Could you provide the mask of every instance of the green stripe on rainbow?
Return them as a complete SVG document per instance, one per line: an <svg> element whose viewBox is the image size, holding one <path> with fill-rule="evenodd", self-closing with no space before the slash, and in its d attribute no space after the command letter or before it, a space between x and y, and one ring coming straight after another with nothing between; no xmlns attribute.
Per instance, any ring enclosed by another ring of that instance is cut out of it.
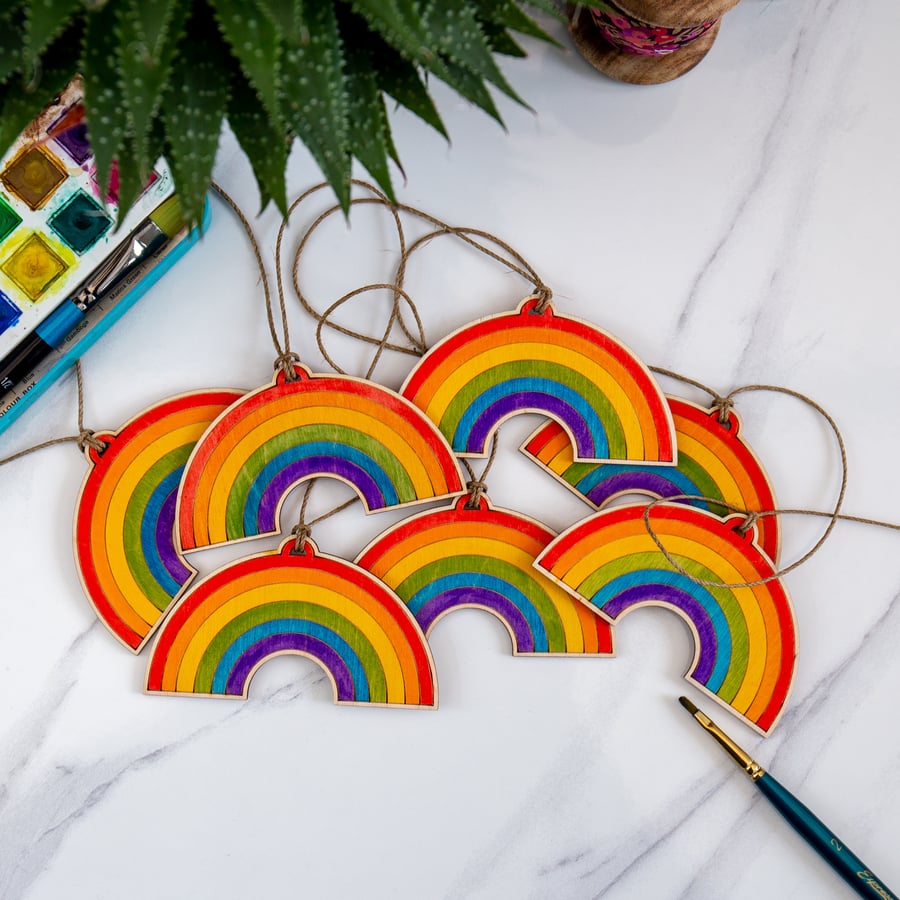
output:
<svg viewBox="0 0 900 900"><path fill-rule="evenodd" d="M467 509L468 497L462 497L451 507L414 516L384 533L362 552L356 563L383 581L406 603L427 635L440 619L457 608L476 607L495 615L507 627L515 655L612 655L612 633L608 623L535 570L534 559L555 535L539 523L515 513L493 507L483 495L477 508Z"/></svg>
<svg viewBox="0 0 900 900"><path fill-rule="evenodd" d="M423 632L401 600L380 581L356 565L320 553L311 541L304 542L301 552L294 552L294 540L287 541L279 551L247 557L223 568L199 582L183 596L162 627L152 651L146 682L147 692L247 698L252 676L267 659L286 654L303 655L316 661L332 679L335 703L436 707L437 697L433 660Z"/></svg>
<svg viewBox="0 0 900 900"><path fill-rule="evenodd" d="M311 375L305 367L298 367L298 379L289 383L280 372L273 384L248 394L216 420L190 457L183 480L177 516L180 545L186 550L278 532L279 511L284 498L299 482L322 475L338 478L356 489L368 512L459 494L464 488L456 460L438 430L420 411L394 392L359 378Z"/></svg>
<svg viewBox="0 0 900 900"><path fill-rule="evenodd" d="M613 622L640 606L662 606L677 612L691 628L695 647L694 658L686 677L765 735L775 726L785 704L792 683L797 649L795 620L790 600L768 557L748 538L735 531L735 523L690 506L671 503L652 508L651 527L667 551L692 578L673 569L646 528L643 505L618 507L600 512L562 533L537 559L537 566L569 591ZM747 587L725 587L720 584L743 584L764 579L773 580ZM700 585L694 579L717 583Z"/></svg>
<svg viewBox="0 0 900 900"><path fill-rule="evenodd" d="M679 398L667 397L675 427L678 455L677 467L664 468L630 464L576 462L566 433L556 422L549 422L539 427L522 445L521 451L597 509L603 508L616 498L628 494L640 494L661 498L683 494L717 499L738 508L756 512L777 508L773 488L760 462L741 434L741 419L732 409L726 423L719 422L717 409L706 409ZM779 558L780 526L777 517L767 516L756 521L759 547L775 562ZM679 500L722 515L730 514L727 508L703 501Z"/></svg>
<svg viewBox="0 0 900 900"><path fill-rule="evenodd" d="M514 312L491 317L465 327L437 344L418 362L400 392L426 413L446 437L458 455L484 456L491 435L505 418L524 412L538 412L554 418L566 431L576 459L595 461L611 459L670 465L676 460L674 426L664 396L648 369L624 345L596 327L555 312L549 305L541 314L536 311L537 301L529 298Z"/></svg>
<svg viewBox="0 0 900 900"><path fill-rule="evenodd" d="M177 491L185 464L198 439L218 415L242 395L238 390L210 390L174 397L149 408L124 425L118 432L96 435L108 446L100 453L90 448L86 451L91 467L85 478L76 508L74 538L76 564L85 590L100 620L121 643L138 653L173 600L195 575L175 546L173 534Z"/></svg>

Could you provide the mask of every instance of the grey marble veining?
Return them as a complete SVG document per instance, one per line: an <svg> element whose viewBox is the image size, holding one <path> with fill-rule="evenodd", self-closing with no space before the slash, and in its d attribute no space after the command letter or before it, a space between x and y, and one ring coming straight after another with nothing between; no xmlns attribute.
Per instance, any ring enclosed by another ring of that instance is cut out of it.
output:
<svg viewBox="0 0 900 900"><path fill-rule="evenodd" d="M618 625L616 659L512 659L503 627L475 610L448 617L431 634L441 697L436 713L333 707L330 682L309 660L278 660L259 670L247 703L148 696L141 691L147 658L127 654L95 623L74 573L67 522L84 465L60 449L1 470L0 698L0 899L7 900L242 897L397 900L505 900L509 897L622 900L845 896L844 888L688 718L675 699L687 693L831 826L896 891L900 885L900 723L895 711L900 683L900 539L867 526L840 525L814 559L784 578L795 608L800 647L795 682L783 717L769 738L760 737L683 680L693 649L686 628L666 610L643 610ZM617 85L598 76L576 56L529 44L532 59L506 68L536 114L500 100L507 133L436 85L434 89L454 142L449 148L402 110L391 114L407 176L399 197L453 223L486 228L518 248L554 289L560 308L617 334L648 363L673 368L723 391L748 382L776 383L811 395L839 421L849 458L848 512L898 519L900 303L895 302L900 116L893 61L900 7L885 0L744 0L728 16L709 56L683 79L649 89ZM254 387L271 377L271 351L253 259L234 220L217 204L208 236L86 357L87 418L110 428L167 395L208 386ZM833 435L809 410L761 394L738 399L745 432L786 504L828 509L840 481ZM528 290L521 281L437 242L411 266L410 282L431 340L471 318L512 308ZM385 225L361 217L348 235L338 223L310 247L302 275L320 306L359 284L389 277L394 239ZM508 426L490 480L492 498L563 528L589 511L515 453L535 422ZM26 443L72 432L73 385L64 383L14 428ZM349 510L317 527L316 538L327 552L351 557L378 532L381 520ZM257 203L250 167L226 133L216 177L250 213ZM313 368L324 371L309 318L288 298L292 345ZM786 563L809 548L827 523L784 519ZM298 150L290 161L291 194L319 179L308 155ZM252 222L271 262L278 222L271 209ZM383 371L400 384L410 360L388 360ZM222 561L203 550L194 559L204 574ZM0 457L23 446L12 432L0 441ZM339 359L360 360L357 349L337 342ZM300 499L291 497L284 516L294 519Z"/></svg>

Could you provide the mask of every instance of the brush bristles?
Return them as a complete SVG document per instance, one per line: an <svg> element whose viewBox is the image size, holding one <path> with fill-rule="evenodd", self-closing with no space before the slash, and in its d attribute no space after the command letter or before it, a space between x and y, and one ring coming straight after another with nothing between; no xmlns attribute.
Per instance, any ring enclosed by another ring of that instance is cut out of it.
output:
<svg viewBox="0 0 900 900"><path fill-rule="evenodd" d="M150 214L149 218L170 240L184 227L184 217L178 196L172 196L165 201Z"/></svg>
<svg viewBox="0 0 900 900"><path fill-rule="evenodd" d="M683 696L679 696L679 703L693 715L696 715L699 711L698 707L697 707L687 698Z"/></svg>

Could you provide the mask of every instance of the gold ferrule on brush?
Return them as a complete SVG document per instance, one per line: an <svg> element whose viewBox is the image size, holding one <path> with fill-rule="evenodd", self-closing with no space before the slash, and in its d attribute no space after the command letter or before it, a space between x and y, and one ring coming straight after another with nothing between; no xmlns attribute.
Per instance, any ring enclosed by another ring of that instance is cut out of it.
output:
<svg viewBox="0 0 900 900"><path fill-rule="evenodd" d="M679 701L705 730L712 735L724 750L753 781L758 780L765 773L763 768L726 734L707 716L685 697L680 697Z"/></svg>

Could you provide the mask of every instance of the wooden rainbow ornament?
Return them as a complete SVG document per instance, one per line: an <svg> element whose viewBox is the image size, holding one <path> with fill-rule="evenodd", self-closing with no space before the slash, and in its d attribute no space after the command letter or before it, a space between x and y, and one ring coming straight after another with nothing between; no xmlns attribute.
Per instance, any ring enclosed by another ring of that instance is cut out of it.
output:
<svg viewBox="0 0 900 900"><path fill-rule="evenodd" d="M94 436L106 446L102 451L87 447L85 452L91 466L83 483L76 506L74 529L75 561L84 589L101 621L118 641L137 654L171 603L197 573L182 558L174 540L176 497L184 466L197 441L215 418L243 394L236 390L208 390L172 397L142 412L116 432L101 432Z"/></svg>
<svg viewBox="0 0 900 900"><path fill-rule="evenodd" d="M436 708L437 690L433 659L424 634L403 602L373 575L344 560L321 554L309 538L297 549L291 538L278 550L244 558L209 575L186 593L168 616L152 648L145 688L148 693L246 699L254 673L268 660L276 656L299 655L312 659L327 673L333 684L335 703Z"/></svg>
<svg viewBox="0 0 900 900"><path fill-rule="evenodd" d="M768 557L762 553L749 536L738 533L734 519L726 521L694 507L674 503L655 506L651 512L652 527L664 547L692 579L672 568L647 530L643 505L619 507L603 511L563 532L538 558L536 565L558 583L615 623L637 607L662 606L675 611L688 625L694 637L695 656L685 677L731 710L762 734L767 734L777 722L784 707L793 679L797 646L796 624L790 600ZM729 584L753 582L767 578L773 579L751 587L724 587L699 585L693 578Z"/></svg>
<svg viewBox="0 0 900 900"><path fill-rule="evenodd" d="M290 380L279 370L273 383L245 395L218 418L197 445L188 462L179 494L177 519L180 544L184 551L278 532L279 511L286 496L300 482L319 476L335 477L355 488L368 513L461 494L464 488L457 462L438 430L417 408L395 393L372 382L348 376L314 375L298 364L296 379Z"/></svg>
<svg viewBox="0 0 900 900"><path fill-rule="evenodd" d="M571 442L576 461L620 460L669 465L675 463L676 447L673 421L662 391L645 365L620 342L594 326L560 314L534 297L526 299L515 312L493 316L464 327L435 345L417 364L401 389L401 394L426 413L460 456L485 456L489 439L503 421L519 413L535 412L551 417L561 425Z"/></svg>
<svg viewBox="0 0 900 900"><path fill-rule="evenodd" d="M449 507L412 516L379 536L360 555L356 563L383 581L406 603L427 636L441 618L459 608L470 607L485 610L499 619L509 631L514 655L584 655L607 656L612 655L612 632L607 622L534 569L534 559L555 536L553 532L533 520L513 512L493 507L483 494L475 501L463 496Z"/></svg>
<svg viewBox="0 0 900 900"><path fill-rule="evenodd" d="M759 460L741 434L741 421L735 410L728 410L727 422L720 422L718 408L707 409L679 398L667 397L675 427L678 455L677 467L666 468L629 464L575 462L567 435L556 422L548 422L540 427L522 444L521 451L598 510L622 495L639 494L660 498L688 495L721 500L733 507L757 512L777 508L772 486ZM780 524L775 516L757 519L758 544L773 562L777 562L780 548ZM705 501L685 499L681 501L723 515L731 514L727 509Z"/></svg>

